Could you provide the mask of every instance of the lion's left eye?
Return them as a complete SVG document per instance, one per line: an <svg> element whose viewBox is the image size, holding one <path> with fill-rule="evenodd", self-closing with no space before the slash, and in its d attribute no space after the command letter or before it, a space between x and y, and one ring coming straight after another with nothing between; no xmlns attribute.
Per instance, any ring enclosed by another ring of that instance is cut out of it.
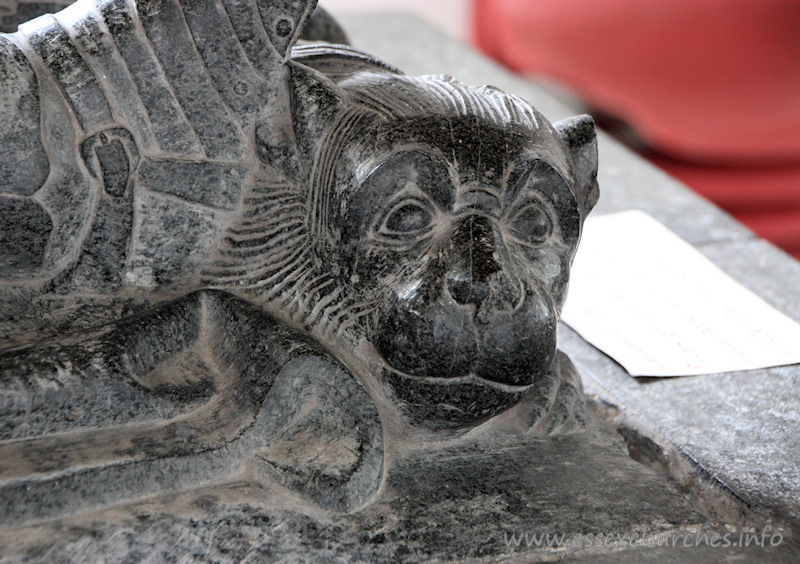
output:
<svg viewBox="0 0 800 564"><path fill-rule="evenodd" d="M433 220L432 214L420 204L416 202L407 202L398 206L387 216L383 222L382 231L397 234L414 234L419 233L427 229L431 224Z"/></svg>
<svg viewBox="0 0 800 564"><path fill-rule="evenodd" d="M535 243L543 242L550 234L552 230L552 223L550 218L546 211L539 205L532 204L527 206L515 215L511 223L511 227L515 235L523 240Z"/></svg>

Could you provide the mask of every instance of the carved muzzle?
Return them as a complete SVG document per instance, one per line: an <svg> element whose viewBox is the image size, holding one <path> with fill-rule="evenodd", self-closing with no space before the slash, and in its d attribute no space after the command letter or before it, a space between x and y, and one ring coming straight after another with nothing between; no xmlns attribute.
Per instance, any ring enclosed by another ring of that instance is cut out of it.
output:
<svg viewBox="0 0 800 564"><path fill-rule="evenodd" d="M529 385L550 369L555 355L557 311L549 295L530 274L519 276L497 226L492 218L472 212L455 222L449 246L414 281L399 288L382 318L375 345L390 366L411 376L441 378L455 378L473 375L486 380L511 385Z"/></svg>

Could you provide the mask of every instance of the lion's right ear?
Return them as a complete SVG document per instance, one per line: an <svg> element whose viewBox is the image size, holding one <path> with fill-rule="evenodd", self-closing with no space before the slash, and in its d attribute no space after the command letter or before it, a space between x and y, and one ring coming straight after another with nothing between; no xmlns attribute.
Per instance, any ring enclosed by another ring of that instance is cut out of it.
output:
<svg viewBox="0 0 800 564"><path fill-rule="evenodd" d="M300 64L292 62L289 64L291 96L292 100L291 108L295 137L303 159L310 164L314 157L318 143L324 139L326 133L335 122L335 118L344 110L346 104L344 93L332 80L323 74Z"/></svg>
<svg viewBox="0 0 800 564"><path fill-rule="evenodd" d="M563 120L552 125L562 140L572 160L578 184L579 193L578 198L582 215L585 218L598 201L599 195L599 189L597 181L598 159L596 128L592 117L584 114Z"/></svg>
<svg viewBox="0 0 800 564"><path fill-rule="evenodd" d="M286 80L280 87L286 90L279 95L285 103L272 105L264 112L256 124L255 133L259 157L265 165L297 186L305 185L312 167L318 145L325 137L325 133L345 106L344 94L338 86L325 76L313 70L290 61L286 66Z"/></svg>

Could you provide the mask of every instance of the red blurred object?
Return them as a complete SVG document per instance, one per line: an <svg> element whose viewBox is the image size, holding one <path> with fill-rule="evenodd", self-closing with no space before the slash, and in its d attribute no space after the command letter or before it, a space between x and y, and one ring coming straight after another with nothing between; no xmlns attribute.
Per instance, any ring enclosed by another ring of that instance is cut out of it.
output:
<svg viewBox="0 0 800 564"><path fill-rule="evenodd" d="M650 160L730 213L760 236L782 248L800 260L800 163L783 166L755 166L729 167L688 163L648 154Z"/></svg>
<svg viewBox="0 0 800 564"><path fill-rule="evenodd" d="M488 54L518 72L551 76L573 87L591 107L627 122L659 156L658 164L739 217L761 234L800 255L800 1L788 0L474 0L476 43Z"/></svg>

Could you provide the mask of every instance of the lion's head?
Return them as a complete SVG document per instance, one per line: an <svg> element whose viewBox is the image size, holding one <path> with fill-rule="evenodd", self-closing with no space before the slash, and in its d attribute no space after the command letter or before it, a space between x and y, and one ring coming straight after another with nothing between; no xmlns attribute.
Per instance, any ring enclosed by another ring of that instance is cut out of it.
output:
<svg viewBox="0 0 800 564"><path fill-rule="evenodd" d="M309 222L315 246L355 302L371 314L362 316L356 329L375 349L383 361L380 373L415 420L456 426L480 422L511 404L555 367L557 326L583 221L597 200L595 129L587 115L553 125L523 101L489 87L471 88L446 77L411 78L384 73L362 73L342 83L344 107L330 122L316 157L309 185Z"/></svg>

